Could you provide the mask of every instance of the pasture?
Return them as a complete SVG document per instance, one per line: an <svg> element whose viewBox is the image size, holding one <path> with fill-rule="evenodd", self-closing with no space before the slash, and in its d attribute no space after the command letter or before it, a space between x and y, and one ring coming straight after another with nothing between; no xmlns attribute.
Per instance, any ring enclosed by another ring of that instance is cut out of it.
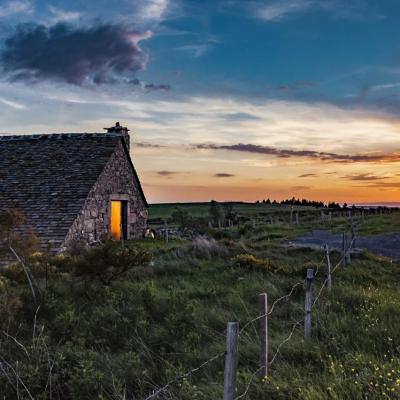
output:
<svg viewBox="0 0 400 400"><path fill-rule="evenodd" d="M20 399L196 399L223 399L224 357L227 321L240 323L236 399L400 399L399 331L400 325L399 263L368 252L359 253L346 267L339 263L343 256L337 250L330 253L332 266L337 267L332 275L332 292L325 288L326 259L324 249L292 247L289 242L316 229L330 229L334 232L341 232L350 226L350 218L339 215L331 220L321 220L321 210L309 208L293 209L300 212L299 224L291 222L292 207L237 204L230 211L236 214L235 225L228 227L209 227L208 205L181 206L188 211L187 225L205 218L196 237L179 234L180 223L171 219L176 205L158 205L150 208L150 219L167 219L170 232L167 244L162 234L154 240L129 241L123 245L112 243L83 255L51 258L39 256L29 261L38 291L38 303L34 304L18 265L1 275L1 350L0 396L8 398L18 395ZM259 380L260 336L258 315L258 294L267 292L270 306L279 299L269 317L269 358L268 377ZM358 236L374 233L399 233L400 213L353 217ZM304 306L306 269L314 269L313 295L316 302L312 310L312 332L310 341L304 338ZM104 267L113 259L114 276ZM94 266L82 272L82 265Z"/></svg>

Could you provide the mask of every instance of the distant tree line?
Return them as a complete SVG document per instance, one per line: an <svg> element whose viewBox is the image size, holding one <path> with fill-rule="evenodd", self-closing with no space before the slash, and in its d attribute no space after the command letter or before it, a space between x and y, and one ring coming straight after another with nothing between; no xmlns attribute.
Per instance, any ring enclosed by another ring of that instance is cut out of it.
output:
<svg viewBox="0 0 400 400"><path fill-rule="evenodd" d="M303 199L292 197L293 198L283 200L279 202L275 200L265 199L261 201L255 202L259 204L259 203L271 205L286 205L307 206L320 208L343 209L347 209L348 207L346 203L342 206L338 203L334 202L330 202L326 204L324 202L320 201L311 200Z"/></svg>

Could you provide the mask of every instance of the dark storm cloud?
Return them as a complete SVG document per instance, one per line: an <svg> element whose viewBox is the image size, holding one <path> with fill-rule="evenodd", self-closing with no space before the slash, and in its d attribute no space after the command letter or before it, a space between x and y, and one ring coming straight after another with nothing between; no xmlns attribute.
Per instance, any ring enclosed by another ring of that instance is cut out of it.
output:
<svg viewBox="0 0 400 400"><path fill-rule="evenodd" d="M281 158L286 158L299 157L319 160L328 162L349 163L359 163L400 162L400 153L370 154L340 154L328 152L320 152L312 150L301 150L283 149L267 146L240 143L238 144L229 145L209 144L200 144L195 146L195 148L200 149L221 150L271 155Z"/></svg>
<svg viewBox="0 0 400 400"><path fill-rule="evenodd" d="M80 85L87 83L99 84L120 82L127 77L131 78L138 71L144 69L148 56L139 46L140 41L151 36L149 32L139 33L122 26L110 25L102 25L85 28L73 28L65 24L60 24L50 27L33 24L21 26L6 40L0 55L0 65L7 78L12 81L22 81L32 83L48 80L64 82L69 84Z"/></svg>
<svg viewBox="0 0 400 400"><path fill-rule="evenodd" d="M214 176L218 178L228 178L236 176L234 174L226 173L216 173Z"/></svg>

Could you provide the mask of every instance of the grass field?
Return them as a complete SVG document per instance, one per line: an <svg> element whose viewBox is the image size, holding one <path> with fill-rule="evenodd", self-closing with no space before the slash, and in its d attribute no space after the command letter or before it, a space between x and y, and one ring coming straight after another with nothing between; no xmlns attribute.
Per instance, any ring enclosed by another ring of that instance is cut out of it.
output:
<svg viewBox="0 0 400 400"><path fill-rule="evenodd" d="M247 216L262 215L266 215L278 213L285 213L289 215L292 208L297 211L305 211L308 213L312 212L320 214L318 210L311 207L282 205L277 205L258 203L232 203L233 211L241 215ZM208 215L210 203L181 203L151 204L149 210L149 218L160 218L164 219L170 217L173 211L177 208L181 208L187 210L191 215L196 216L203 217Z"/></svg>
<svg viewBox="0 0 400 400"><path fill-rule="evenodd" d="M303 324L293 325L304 318L304 281L306 269L312 267L317 274L314 283L314 297L318 293L325 279L325 264L323 251L286 247L284 241L328 224L317 220L318 211L311 210L299 226L282 222L271 225L263 222L265 205L237 205L237 211L256 220L256 224L246 223L231 228L207 229L205 237L192 240L171 237L167 245L162 239L124 243L135 252L151 253L150 264L134 266L105 285L95 273L76 274L73 258L46 260L31 264L39 294L38 305L34 305L25 281L16 266L14 273L3 274L1 284L0 389L2 399L145 399L155 389L224 352L226 323L235 320L244 329L240 334L237 399L400 399L400 319L399 264L368 253L362 254L347 267L337 267L333 276L333 289L331 293L324 289L313 310L312 341L303 340ZM176 381L155 399L222 399L224 360L223 355L196 372ZM258 380L259 338L257 322L249 323L258 314L257 295L267 291L270 303L290 292L296 283L292 296L276 305L269 319L270 361L280 344L293 332L290 340L281 347L264 381ZM358 226L359 234L397 232L400 228L400 213L359 219ZM150 211L151 218L169 218L174 206L153 206ZM337 218L328 225L339 231L348 225L347 219ZM206 217L205 205L188 205L191 213ZM101 265L105 252L86 258ZM332 264L337 265L341 254L332 253ZM47 286L43 272L44 264L47 269ZM290 209L279 208L279 212L290 213Z"/></svg>

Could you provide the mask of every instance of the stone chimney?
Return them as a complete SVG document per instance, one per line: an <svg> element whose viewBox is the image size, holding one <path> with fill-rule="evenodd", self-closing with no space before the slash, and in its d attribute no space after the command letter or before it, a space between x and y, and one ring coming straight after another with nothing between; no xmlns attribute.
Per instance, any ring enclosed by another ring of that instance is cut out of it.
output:
<svg viewBox="0 0 400 400"><path fill-rule="evenodd" d="M107 130L107 133L116 133L121 135L124 139L126 145L128 149L129 152L130 148L130 140L129 129L126 127L121 126L119 122L116 122L115 126L108 128L103 128Z"/></svg>

